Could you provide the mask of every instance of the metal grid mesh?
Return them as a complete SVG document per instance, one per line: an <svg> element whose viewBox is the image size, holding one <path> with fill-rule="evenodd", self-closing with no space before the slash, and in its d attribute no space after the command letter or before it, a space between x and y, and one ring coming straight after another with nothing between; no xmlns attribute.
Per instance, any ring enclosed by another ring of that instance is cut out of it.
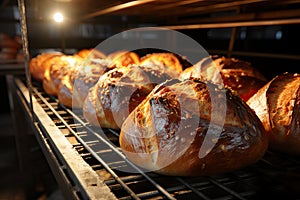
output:
<svg viewBox="0 0 300 200"><path fill-rule="evenodd" d="M129 161L122 153L118 145L118 132L108 129L100 129L96 130L90 127L82 117L80 112L72 111L59 104L56 98L46 95L38 84L33 89L33 94L45 111L81 156L96 172L100 176L105 179L105 183L118 199L215 199L219 200L232 199L251 199L279 197L292 198L300 198L300 160L296 158L289 157L285 155L271 152L267 152L263 159L257 163L246 168L230 173L208 177L204 176L198 177L176 177L164 176L153 173L145 173ZM126 169L132 171L132 173L125 173Z"/></svg>

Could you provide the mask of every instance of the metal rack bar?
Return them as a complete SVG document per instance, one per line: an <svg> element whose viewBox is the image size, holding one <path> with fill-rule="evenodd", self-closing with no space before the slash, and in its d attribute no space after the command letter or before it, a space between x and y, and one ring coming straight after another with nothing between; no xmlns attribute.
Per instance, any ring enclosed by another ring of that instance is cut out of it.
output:
<svg viewBox="0 0 300 200"><path fill-rule="evenodd" d="M179 182L185 186L190 189L201 198L205 200L209 200L210 198L209 199L206 195L199 191L191 185L185 181L181 178L176 178Z"/></svg>
<svg viewBox="0 0 300 200"><path fill-rule="evenodd" d="M24 63L25 67L26 81L29 88L29 89L30 107L31 113L33 114L32 92L31 87L32 89L31 75L29 69L29 58L28 37L27 26L25 10L25 4L24 0L18 0L18 6L20 14L21 26L21 31L22 45L24 56Z"/></svg>
<svg viewBox="0 0 300 200"><path fill-rule="evenodd" d="M243 200L247 200L239 194L227 187L222 184L221 184L217 181L214 179L210 177L209 176L209 181L211 182L220 188L224 190L228 193L237 198Z"/></svg>
<svg viewBox="0 0 300 200"><path fill-rule="evenodd" d="M257 57L266 58L286 59L291 60L300 60L300 56L298 55L282 54L274 53L270 53L252 52L248 52L236 51L232 51L231 53L232 55L243 56ZM227 54L228 52L229 51L215 50L207 50L211 53Z"/></svg>
<svg viewBox="0 0 300 200"><path fill-rule="evenodd" d="M247 27L254 26L264 26L283 25L296 24L300 24L300 18L295 18L293 19L281 19L269 20L253 21L233 22L213 23L199 24L183 25L159 26L162 28L178 30L198 29L220 28L225 28L242 27L249 26Z"/></svg>
<svg viewBox="0 0 300 200"><path fill-rule="evenodd" d="M249 4L258 3L265 1L266 0L238 0L240 1L223 2L221 1L217 3L211 5L196 7L192 7L188 9L185 10L185 12L192 13L198 13L209 12L213 11L226 10L235 9L240 6ZM179 13L183 11L178 11L173 13L174 15Z"/></svg>
<svg viewBox="0 0 300 200"><path fill-rule="evenodd" d="M120 10L128 8L137 6L148 3L153 2L158 0L142 0L144 1L139 0L135 0L133 1L132 1L121 4L104 9L93 13L87 14L87 15L82 17L82 19L87 19L98 16L114 12Z"/></svg>
<svg viewBox="0 0 300 200"><path fill-rule="evenodd" d="M231 57L231 53L233 49L235 41L237 30L237 28L235 27L231 29L233 30L232 31L231 36L229 41L228 52L227 56L230 58Z"/></svg>

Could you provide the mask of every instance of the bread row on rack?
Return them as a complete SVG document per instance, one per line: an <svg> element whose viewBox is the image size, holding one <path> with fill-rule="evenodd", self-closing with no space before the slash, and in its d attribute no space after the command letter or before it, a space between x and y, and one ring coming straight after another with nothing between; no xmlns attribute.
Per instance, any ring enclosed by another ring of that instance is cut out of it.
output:
<svg viewBox="0 0 300 200"><path fill-rule="evenodd" d="M22 44L21 37L19 36L13 36L6 33L0 33L0 61L3 62L10 62L15 61L20 62L24 62L24 57L21 47L22 49Z"/></svg>
<svg viewBox="0 0 300 200"><path fill-rule="evenodd" d="M34 78L43 82L43 87L48 94L58 96L59 101L66 106L82 109L84 116L91 125L120 130L120 145L126 156L133 162L146 169L164 174L189 176L222 173L241 168L258 161L264 154L267 149L269 139L272 148L279 149L285 151L289 143L294 143L292 152L299 153L299 107L299 75L292 75L286 74L275 78L268 84L266 78L248 63L237 59L213 56L202 59L192 67L183 57L170 53L152 53L142 57L135 53L123 51L106 55L96 50L86 50L71 56L58 53L41 54L30 61L30 70Z"/></svg>

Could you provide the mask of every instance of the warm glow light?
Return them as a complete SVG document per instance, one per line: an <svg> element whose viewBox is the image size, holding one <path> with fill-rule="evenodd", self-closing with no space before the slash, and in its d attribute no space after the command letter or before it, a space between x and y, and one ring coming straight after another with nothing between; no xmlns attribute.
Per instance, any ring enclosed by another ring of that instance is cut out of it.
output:
<svg viewBox="0 0 300 200"><path fill-rule="evenodd" d="M62 22L64 18L62 14L58 12L54 14L53 17L56 22L61 23Z"/></svg>

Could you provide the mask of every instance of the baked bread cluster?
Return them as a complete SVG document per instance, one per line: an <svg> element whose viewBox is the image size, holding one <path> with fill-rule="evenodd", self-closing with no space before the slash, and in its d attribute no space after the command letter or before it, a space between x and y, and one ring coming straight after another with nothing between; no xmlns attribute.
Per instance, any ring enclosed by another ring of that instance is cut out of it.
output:
<svg viewBox="0 0 300 200"><path fill-rule="evenodd" d="M51 52L43 53L31 59L30 64L30 71L33 78L39 81L43 82L43 87L46 93L50 95L57 96L61 104L69 107L81 109L83 105L83 102L88 93L89 89L97 83L99 78L105 73L115 68L120 68L132 65L140 65L150 69L151 67L164 72L170 75L174 69L182 70L183 68L178 58L170 53L154 53L141 58L136 52L120 51L109 53L107 56L102 52L95 49L83 49L72 55L66 55L60 52ZM155 66L150 66L147 62L154 59L152 58L157 58L157 62L155 62ZM165 62L162 58L166 60Z"/></svg>
<svg viewBox="0 0 300 200"><path fill-rule="evenodd" d="M64 79L74 73L80 65L82 61L82 58L78 56L62 55L63 56L55 57L49 61L49 65L45 70L43 80L43 87L46 93L55 96L59 95L58 94L59 89L63 80Z"/></svg>
<svg viewBox="0 0 300 200"><path fill-rule="evenodd" d="M125 121L122 127L120 137L120 145L127 157L142 168L159 173L170 175L188 176L203 175L228 172L248 165L254 163L264 155L268 145L268 140L262 125L255 113L248 107L244 101L227 89L221 88L217 85L194 78L181 81L175 80L169 81L157 86L146 98L129 116Z"/></svg>
<svg viewBox="0 0 300 200"><path fill-rule="evenodd" d="M68 107L76 109L81 109L83 105L83 102L88 93L89 89L96 84L100 76L113 68L109 68L109 62L102 59L96 60L89 60L78 66L72 69L74 70L69 72L73 72L63 78L58 91L58 95L59 102Z"/></svg>
<svg viewBox="0 0 300 200"><path fill-rule="evenodd" d="M113 52L107 55L98 51L93 54L93 50L84 50L73 55L67 55L57 52L42 54L32 59L30 65L30 70L34 78L43 82L45 92L58 98L60 103L72 108L81 109L83 116L91 126L120 130L120 146L126 156L133 162L144 169L167 175L194 176L223 173L238 169L256 162L261 159L268 147L269 139L271 149L300 154L299 125L299 93L300 77L296 74L286 74L276 77L269 82L259 71L248 62L238 59L219 56L211 56L202 59L194 65L188 64L178 55L168 52L153 52L142 55L136 52L122 51Z"/></svg>
<svg viewBox="0 0 300 200"><path fill-rule="evenodd" d="M91 124L100 126L106 128L120 129L124 120L126 119L129 114L152 90L157 84L161 83L170 78L167 74L161 71L137 65L130 65L126 67L118 67L104 74L99 79L96 85L91 88L83 106L83 113L85 117Z"/></svg>
<svg viewBox="0 0 300 200"><path fill-rule="evenodd" d="M3 62L24 62L24 56L22 50L22 41L20 36L13 36L6 33L0 33L0 60Z"/></svg>
<svg viewBox="0 0 300 200"><path fill-rule="evenodd" d="M50 66L51 66L51 62L59 62L54 60L52 61L51 61L53 57L61 56L64 54L60 52L50 52L48 53L43 53L31 59L29 65L30 72L32 77L37 80L39 81L43 81L44 77L45 70Z"/></svg>

